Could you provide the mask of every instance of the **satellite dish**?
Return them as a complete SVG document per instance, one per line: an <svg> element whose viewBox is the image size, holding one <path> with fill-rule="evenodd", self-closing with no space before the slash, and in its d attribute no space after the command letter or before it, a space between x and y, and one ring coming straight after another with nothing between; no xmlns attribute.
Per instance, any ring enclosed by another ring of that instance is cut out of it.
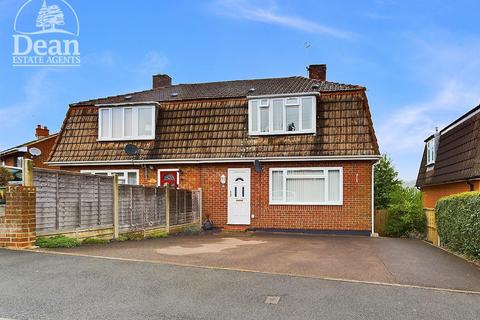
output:
<svg viewBox="0 0 480 320"><path fill-rule="evenodd" d="M255 171L259 173L262 173L263 169L261 164L259 160L255 160L254 163Z"/></svg>
<svg viewBox="0 0 480 320"><path fill-rule="evenodd" d="M124 148L125 153L130 156L133 157L135 157L139 155L140 151L135 145L131 144L127 144Z"/></svg>
<svg viewBox="0 0 480 320"><path fill-rule="evenodd" d="M28 152L34 157L40 156L42 153L43 152L39 149L35 147L33 147L29 149Z"/></svg>

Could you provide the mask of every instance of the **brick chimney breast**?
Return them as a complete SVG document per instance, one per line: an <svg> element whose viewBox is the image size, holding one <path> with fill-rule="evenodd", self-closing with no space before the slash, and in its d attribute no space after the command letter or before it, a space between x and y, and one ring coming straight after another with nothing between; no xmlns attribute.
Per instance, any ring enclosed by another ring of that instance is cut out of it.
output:
<svg viewBox="0 0 480 320"><path fill-rule="evenodd" d="M307 68L309 74L308 75L310 79L313 79L322 81L326 81L326 72L327 68L326 64L317 64L313 65L309 65Z"/></svg>
<svg viewBox="0 0 480 320"><path fill-rule="evenodd" d="M42 127L41 125L37 125L37 126L35 130L35 137L38 139L44 138L49 136L49 130L46 126Z"/></svg>
<svg viewBox="0 0 480 320"><path fill-rule="evenodd" d="M153 75L153 88L159 88L164 87L171 86L172 82L172 78L166 74L155 74L157 75Z"/></svg>

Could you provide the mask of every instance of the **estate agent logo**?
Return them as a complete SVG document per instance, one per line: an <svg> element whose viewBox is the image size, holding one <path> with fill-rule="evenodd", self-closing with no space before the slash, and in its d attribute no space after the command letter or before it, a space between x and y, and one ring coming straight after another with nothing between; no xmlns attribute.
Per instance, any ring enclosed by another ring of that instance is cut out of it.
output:
<svg viewBox="0 0 480 320"><path fill-rule="evenodd" d="M14 24L13 47L12 62L14 66L23 66L33 67L48 66L63 67L80 66L80 58L79 43L77 39L79 35L79 21L76 12L65 0L27 0L17 13Z"/></svg>

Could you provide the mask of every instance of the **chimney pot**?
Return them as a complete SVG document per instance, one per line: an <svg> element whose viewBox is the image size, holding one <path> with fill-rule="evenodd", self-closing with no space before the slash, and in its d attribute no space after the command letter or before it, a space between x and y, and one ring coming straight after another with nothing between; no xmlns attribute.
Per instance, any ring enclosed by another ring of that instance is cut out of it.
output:
<svg viewBox="0 0 480 320"><path fill-rule="evenodd" d="M321 81L326 81L326 72L327 68L326 64L317 64L313 65L309 65L307 68L309 74L308 75L310 79L313 79Z"/></svg>
<svg viewBox="0 0 480 320"><path fill-rule="evenodd" d="M41 125L37 125L37 126L35 130L35 137L38 139L44 138L49 136L49 130L46 126L42 127Z"/></svg>
<svg viewBox="0 0 480 320"><path fill-rule="evenodd" d="M166 74L155 74L157 75L153 75L153 89L158 88L170 86L172 83L172 78Z"/></svg>

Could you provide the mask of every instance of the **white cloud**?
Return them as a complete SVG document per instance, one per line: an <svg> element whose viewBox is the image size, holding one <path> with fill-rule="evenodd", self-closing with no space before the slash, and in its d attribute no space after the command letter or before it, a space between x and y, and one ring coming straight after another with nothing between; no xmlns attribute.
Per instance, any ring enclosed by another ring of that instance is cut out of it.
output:
<svg viewBox="0 0 480 320"><path fill-rule="evenodd" d="M478 42L472 41L471 43L451 44L436 44L420 42L416 44L417 55L413 77L422 79L427 90L431 92L430 98L399 107L395 113L388 115L378 126L378 134L381 145L389 152L400 152L416 150L423 150L423 140L433 133L435 127L442 128L464 113L480 103L480 80L477 75L480 71L480 64L475 54L480 48Z"/></svg>
<svg viewBox="0 0 480 320"><path fill-rule="evenodd" d="M279 13L277 4L274 0L263 2L263 6L256 2L254 4L247 0L216 0L215 5L217 13L233 18L239 18L247 20L279 25L286 27L333 37L346 39L351 38L355 35L354 33L331 27L303 18L291 15Z"/></svg>
<svg viewBox="0 0 480 320"><path fill-rule="evenodd" d="M17 133L14 135L4 135L0 141L0 149L4 149L14 144L31 139L33 135L33 127L31 127L32 118L35 118L35 113L47 104L52 94L48 81L49 70L45 69L41 69L26 79L24 90L23 98L17 102L6 106L0 106L0 125L3 133L8 132Z"/></svg>

